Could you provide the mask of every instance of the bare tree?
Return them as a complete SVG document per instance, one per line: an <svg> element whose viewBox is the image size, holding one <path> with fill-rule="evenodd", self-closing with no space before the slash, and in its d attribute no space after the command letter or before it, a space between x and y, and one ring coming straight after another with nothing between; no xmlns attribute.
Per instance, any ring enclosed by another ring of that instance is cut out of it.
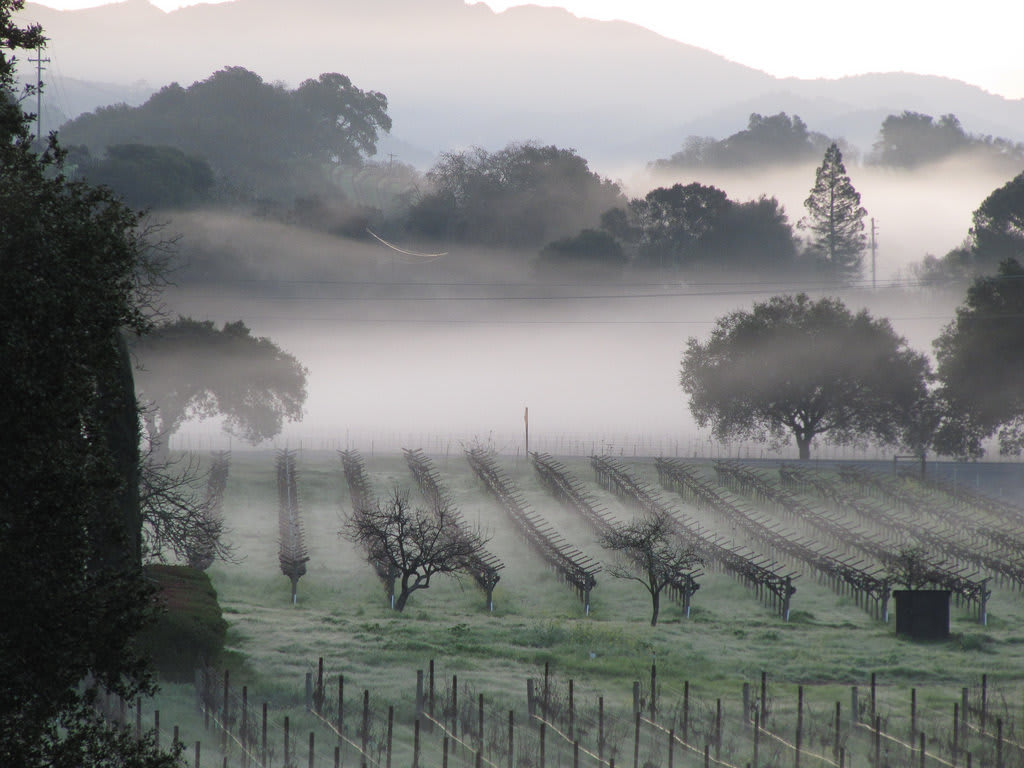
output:
<svg viewBox="0 0 1024 768"><path fill-rule="evenodd" d="M160 461L150 452L140 464L140 498L144 555L160 562L170 555L202 570L209 566L216 557L229 563L236 561L230 544L224 538L225 528L221 509L222 493L215 489L221 478L213 475L222 471L226 480L226 464L204 471L198 459L190 454L182 458Z"/></svg>
<svg viewBox="0 0 1024 768"><path fill-rule="evenodd" d="M703 561L693 546L682 537L674 520L668 514L657 514L637 519L628 524L622 524L603 533L599 540L603 547L618 554L618 561L608 569L613 577L638 581L648 590L652 600L651 626L656 626L659 615L661 594L665 589L686 583L692 573Z"/></svg>
<svg viewBox="0 0 1024 768"><path fill-rule="evenodd" d="M384 563L398 576L399 590L393 607L401 612L413 591L429 588L431 577L437 574L457 574L484 554L486 540L479 530L460 525L458 515L442 504L431 510L411 507L408 492L396 487L386 500L359 506L345 520L341 535L365 549L371 562Z"/></svg>

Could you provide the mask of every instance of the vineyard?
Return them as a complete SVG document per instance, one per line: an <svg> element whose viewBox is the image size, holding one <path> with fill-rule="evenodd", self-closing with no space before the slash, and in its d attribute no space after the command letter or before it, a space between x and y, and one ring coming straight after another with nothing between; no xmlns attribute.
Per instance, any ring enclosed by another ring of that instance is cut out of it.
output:
<svg viewBox="0 0 1024 768"><path fill-rule="evenodd" d="M432 456L416 449L384 456L333 452L233 453L220 507L239 563L217 563L209 569L229 622L230 654L219 667L197 671L194 685L166 685L157 700L122 704L113 714L143 731L158 724L162 739L183 743L187 765L437 767L633 766L1024 766L1024 561L1024 510L974 488L898 474L891 467L665 459L502 457L478 448ZM464 579L447 579L415 594L402 613L390 609L391 576L338 534L353 504L380 498L397 486L408 488L416 505L452 509L461 525L481 527L487 535L486 550L466 566ZM671 515L704 564L670 586L674 604L656 628L648 625L649 598L638 584L608 575L609 554L596 543L602 531L654 511ZM929 586L951 590L951 638L924 644L895 634L894 563L908 544L923 548Z"/></svg>

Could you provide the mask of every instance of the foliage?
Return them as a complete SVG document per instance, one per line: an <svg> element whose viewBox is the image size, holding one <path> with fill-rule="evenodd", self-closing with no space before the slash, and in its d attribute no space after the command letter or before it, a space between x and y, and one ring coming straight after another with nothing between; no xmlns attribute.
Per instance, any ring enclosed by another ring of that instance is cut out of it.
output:
<svg viewBox="0 0 1024 768"><path fill-rule="evenodd" d="M660 609L660 596L665 588L682 582L703 560L693 548L682 541L678 524L666 513L643 518L636 518L632 522L615 527L602 534L600 541L602 547L620 554L623 558L608 570L613 577L637 581L648 590L652 601L651 627L657 625Z"/></svg>
<svg viewBox="0 0 1024 768"><path fill-rule="evenodd" d="M92 152L134 141L144 135L151 144L175 147L188 155L204 158L217 173L248 195L290 198L326 181L325 171L339 165L359 165L363 157L375 154L378 134L392 128L385 95L356 88L347 76L331 72L303 82L296 91L263 81L258 75L241 67L227 67L185 89L175 82L163 88L137 108L123 104L101 108L70 121L60 129L64 142L87 145Z"/></svg>
<svg viewBox="0 0 1024 768"><path fill-rule="evenodd" d="M827 266L845 278L856 278L860 275L862 256L866 243L863 220L868 213L860 204L861 196L854 188L848 175L838 146L833 142L826 151L822 163L817 169L815 183L804 203L809 215L798 224L801 229L808 229L811 234L810 250L821 258Z"/></svg>
<svg viewBox="0 0 1024 768"><path fill-rule="evenodd" d="M196 669L217 662L224 648L227 626L210 579L205 573L190 567L158 564L146 566L146 575L156 586L158 603L161 607L161 613L157 621L140 635L139 642L152 658L155 667L163 679L170 681L191 682Z"/></svg>
<svg viewBox="0 0 1024 768"><path fill-rule="evenodd" d="M602 218L602 226L609 232L637 248L636 262L642 265L684 269L713 267L759 269L768 271L791 267L796 259L796 243L784 209L775 198L764 197L745 203L732 202L722 190L694 182L686 185L676 184L668 188L660 187L650 191L644 198L631 200L626 208L607 211Z"/></svg>
<svg viewBox="0 0 1024 768"><path fill-rule="evenodd" d="M1009 258L1024 262L1024 174L1023 172L987 196L972 216L973 224L970 233L973 239L972 254L976 265L987 272Z"/></svg>
<svg viewBox="0 0 1024 768"><path fill-rule="evenodd" d="M608 275L621 274L622 268L628 263L628 259L618 241L606 231L591 229L583 229L578 235L554 241L544 246L535 262L536 269L543 274L566 272L578 273L582 270L589 274L604 274Z"/></svg>
<svg viewBox="0 0 1024 768"><path fill-rule="evenodd" d="M946 419L939 431L938 444L943 453L962 456L979 456L983 454L982 440L997 435L1001 453L1019 455L1024 445L1024 365L1020 352L1024 345L1024 266L1013 258L1001 263L997 275L976 278L969 288L953 322L946 326L934 343L939 384L938 394L946 408Z"/></svg>
<svg viewBox="0 0 1024 768"><path fill-rule="evenodd" d="M898 115L888 115L883 122L868 161L880 165L910 169L941 160L966 150L982 151L988 156L1003 158L1017 165L1024 159L1024 145L1004 139L987 136L977 136L967 133L956 116L952 114L942 115L937 121L930 115L909 111L905 111Z"/></svg>
<svg viewBox="0 0 1024 768"><path fill-rule="evenodd" d="M138 421L122 327L143 333L153 283L140 218L105 191L68 180L61 172L59 148L51 142L40 155L31 149L27 117L18 113L13 91L13 50L40 51L44 41L39 27L18 28L11 17L24 6L19 0L0 0L0 264L4 265L0 291L0 434L0 579L5 586L0 597L0 764L14 766L171 765L174 757L158 753L151 741L137 743L99 721L91 705L102 688L128 698L153 689L134 638L150 617L150 596L139 562Z"/></svg>
<svg viewBox="0 0 1024 768"><path fill-rule="evenodd" d="M690 396L690 410L700 427L711 426L718 440L745 438L771 441L775 447L785 444L791 434L796 440L801 460L809 458L812 439L823 434L838 444L846 444L870 437L884 443L897 442L910 408L924 396L929 367L926 357L908 348L886 320L874 320L865 309L853 315L840 300L826 297L814 303L805 293L794 296L778 296L754 305L751 311L738 310L718 319L706 344L691 336L683 357L680 381L684 392Z"/></svg>
<svg viewBox="0 0 1024 768"><path fill-rule="evenodd" d="M219 330L212 321L200 321L180 316L176 321L159 324L151 333L136 340L134 349L140 368L137 377L137 387L140 397L154 401L157 408L145 411L145 421L151 445L166 448L169 437L188 419L224 415L226 432L254 444L279 434L285 420L299 420L306 397L306 369L291 355L278 348L269 338L253 336L242 321L227 323Z"/></svg>
<svg viewBox="0 0 1024 768"><path fill-rule="evenodd" d="M928 561L926 550L920 546L905 546L900 549L890 565L889 572L895 582L904 585L910 590L920 589L930 583L934 583L942 578L936 571L935 566Z"/></svg>
<svg viewBox="0 0 1024 768"><path fill-rule="evenodd" d="M438 574L456 574L465 569L470 561L484 555L486 540L479 531L460 524L457 516L443 503L432 510L411 507L407 493L396 487L385 501L378 501L372 506L359 506L346 518L341 535L364 548L371 562L383 564L395 574L399 589L394 608L402 612L413 591L429 588L432 577Z"/></svg>
<svg viewBox="0 0 1024 768"><path fill-rule="evenodd" d="M589 170L587 161L572 150L528 142L511 144L492 154L481 148L443 154L425 177L433 189L411 207L408 225L411 231L428 237L505 246L538 248L545 243L596 224L601 213L623 202L619 186Z"/></svg>
<svg viewBox="0 0 1024 768"><path fill-rule="evenodd" d="M77 174L91 184L108 186L122 198L127 205L137 209L185 207L210 200L215 181L213 172L206 160L193 155L189 155L174 147L142 144L121 144L107 147L104 158L93 158L85 146L69 152L69 164L75 164Z"/></svg>
<svg viewBox="0 0 1024 768"><path fill-rule="evenodd" d="M745 168L753 166L808 161L821 154L831 141L823 134L809 131L802 119L796 115L790 117L784 112L769 116L754 113L750 115L747 128L717 142L714 138L691 136L686 139L683 149L667 159L656 160L650 165L657 170L671 170L683 168Z"/></svg>

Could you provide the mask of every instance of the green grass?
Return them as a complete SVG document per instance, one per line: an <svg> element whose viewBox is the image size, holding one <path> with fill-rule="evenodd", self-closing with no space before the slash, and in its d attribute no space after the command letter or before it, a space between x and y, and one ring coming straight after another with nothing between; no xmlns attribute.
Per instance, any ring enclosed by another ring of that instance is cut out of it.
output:
<svg viewBox="0 0 1024 768"><path fill-rule="evenodd" d="M224 504L229 536L241 561L237 564L216 563L209 571L229 626L227 638L233 680L282 707L302 707L305 677L323 656L331 682L343 673L351 691L371 690L375 701L392 703L400 714L410 714L417 672L434 660L440 687L454 676L498 706L522 707L527 678L541 676L546 662L561 681L575 680L583 702L605 696L609 707L629 708L632 680L648 681L653 660L665 700L680 699L685 680L697 700L726 699L735 713L744 682L756 686L767 669L779 717L794 711L798 684L810 687L821 714L837 700L849 707L851 685L860 686L862 703L872 671L893 702L903 702L912 686L929 692L920 701L936 713L950 711L962 687L976 686L984 674L1012 713L1019 715L1024 685L1024 597L997 589L990 603L990 624L984 628L954 607L949 641L918 644L896 637L893 624L884 625L805 575L798 580L789 623L782 620L727 575L711 572L703 577L688 620L673 603L663 601L660 625L649 627L650 601L640 585L599 574L589 618L584 616L580 602L529 549L475 479L461 455L435 458L437 468L467 520L482 526L492 537L487 547L507 564L494 594L495 612L487 612L483 595L470 580L441 579L414 594L403 614L389 610L382 586L362 555L338 535L349 502L336 453L305 451L298 457L300 499L310 557L307 574L298 583L298 605L291 605L288 579L280 573L277 561L277 502L273 454L256 451L234 453ZM524 461L505 458L500 462L528 499L571 543L599 560L604 555L590 529L546 496ZM413 482L400 455L364 457L377 493ZM627 519L633 513L596 485L584 459L563 461L612 514ZM650 465L637 461L629 467L654 482Z"/></svg>

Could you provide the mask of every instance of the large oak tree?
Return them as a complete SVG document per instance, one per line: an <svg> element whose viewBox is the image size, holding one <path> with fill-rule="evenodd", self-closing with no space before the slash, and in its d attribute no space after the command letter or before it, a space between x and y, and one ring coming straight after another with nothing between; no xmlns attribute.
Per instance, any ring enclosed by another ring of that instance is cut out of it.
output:
<svg viewBox="0 0 1024 768"><path fill-rule="evenodd" d="M767 440L776 448L795 438L801 459L808 459L813 438L823 434L840 445L870 438L888 444L900 441L908 415L926 394L929 365L925 357L909 348L886 320L873 319L866 309L854 314L837 298L824 298L813 302L805 293L794 296L778 296L719 318L707 342L690 337L682 362L680 384L690 399L690 410L700 427L710 426L718 440L748 439Z"/></svg>

